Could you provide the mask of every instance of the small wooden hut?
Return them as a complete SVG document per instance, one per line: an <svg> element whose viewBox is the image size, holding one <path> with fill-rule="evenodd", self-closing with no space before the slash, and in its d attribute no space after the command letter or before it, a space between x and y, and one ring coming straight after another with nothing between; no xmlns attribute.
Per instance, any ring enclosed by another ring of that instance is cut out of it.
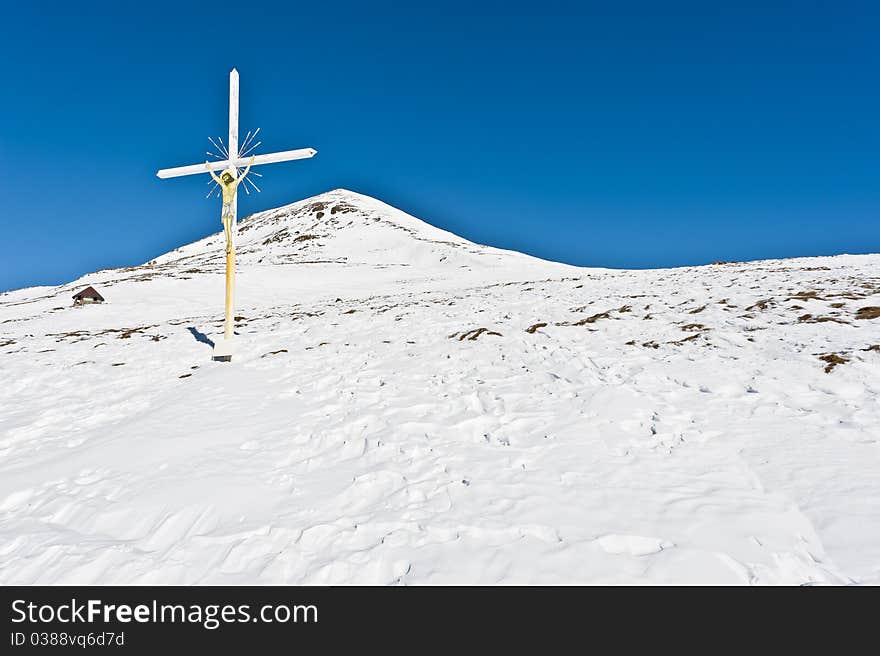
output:
<svg viewBox="0 0 880 656"><path fill-rule="evenodd" d="M90 286L76 293L73 297L75 306L93 303L101 303L105 300L101 294L91 286Z"/></svg>

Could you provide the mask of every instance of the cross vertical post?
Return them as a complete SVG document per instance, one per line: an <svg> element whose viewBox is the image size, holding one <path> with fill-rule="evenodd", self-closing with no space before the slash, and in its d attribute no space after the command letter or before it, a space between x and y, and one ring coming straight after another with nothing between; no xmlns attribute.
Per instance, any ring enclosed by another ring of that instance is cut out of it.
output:
<svg viewBox="0 0 880 656"><path fill-rule="evenodd" d="M234 242L237 229L237 189L236 187L231 204L232 219L229 229L232 248L227 250L226 261L225 315L224 334L224 340L228 346L233 337L234 329L234 294L235 272L235 247ZM235 67L230 71L229 106L228 156L230 161L238 160L239 75ZM231 357L231 353L227 355L218 351L219 357Z"/></svg>
<svg viewBox="0 0 880 656"><path fill-rule="evenodd" d="M233 160L238 158L238 128L239 106L239 74L234 67L230 73L229 110L229 118L228 149L229 159Z"/></svg>

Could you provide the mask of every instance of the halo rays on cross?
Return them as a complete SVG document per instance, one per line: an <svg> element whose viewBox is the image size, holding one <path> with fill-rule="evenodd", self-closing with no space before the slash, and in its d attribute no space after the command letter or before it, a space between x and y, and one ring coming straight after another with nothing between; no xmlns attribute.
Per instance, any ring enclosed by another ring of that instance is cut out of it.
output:
<svg viewBox="0 0 880 656"><path fill-rule="evenodd" d="M260 127L253 131L248 131L242 144L239 149L238 159L243 159L250 156L263 142L254 139L260 131ZM217 161L227 162L230 158L227 149L221 137L207 137L214 149L206 151L206 155ZM263 177L261 173L251 170L242 180L242 186L248 196L251 192L251 188L256 194L262 191L259 187L250 177ZM206 183L212 186L205 198L210 198L212 194L219 198L221 194L220 186L210 178ZM236 178L240 175L244 167L236 165Z"/></svg>

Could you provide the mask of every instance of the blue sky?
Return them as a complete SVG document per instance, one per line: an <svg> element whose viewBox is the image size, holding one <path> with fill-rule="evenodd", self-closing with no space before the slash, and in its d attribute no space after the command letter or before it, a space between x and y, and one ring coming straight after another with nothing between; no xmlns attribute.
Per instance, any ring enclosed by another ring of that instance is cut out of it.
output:
<svg viewBox="0 0 880 656"><path fill-rule="evenodd" d="M4 64L0 127L4 233L0 245L0 289L64 282L99 268L133 265L219 229L218 200L206 200L204 179L158 180L156 169L203 161L209 135L225 135L229 69L241 71L241 130L262 127L263 151L315 146L315 159L264 167L263 194L240 199L240 216L339 187L367 193L472 240L576 264L633 268L682 265L723 260L880 251L880 47L880 3L858 2L473 2L412 3L157 2L7 2L0 51Z"/></svg>

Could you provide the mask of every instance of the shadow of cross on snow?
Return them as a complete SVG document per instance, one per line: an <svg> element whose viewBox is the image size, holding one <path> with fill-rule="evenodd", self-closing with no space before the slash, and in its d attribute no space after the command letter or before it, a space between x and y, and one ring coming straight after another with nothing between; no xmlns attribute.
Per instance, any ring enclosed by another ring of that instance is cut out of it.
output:
<svg viewBox="0 0 880 656"><path fill-rule="evenodd" d="M189 326L188 330L198 342L203 343L207 345L212 348L214 347L214 342L206 335L193 326Z"/></svg>

